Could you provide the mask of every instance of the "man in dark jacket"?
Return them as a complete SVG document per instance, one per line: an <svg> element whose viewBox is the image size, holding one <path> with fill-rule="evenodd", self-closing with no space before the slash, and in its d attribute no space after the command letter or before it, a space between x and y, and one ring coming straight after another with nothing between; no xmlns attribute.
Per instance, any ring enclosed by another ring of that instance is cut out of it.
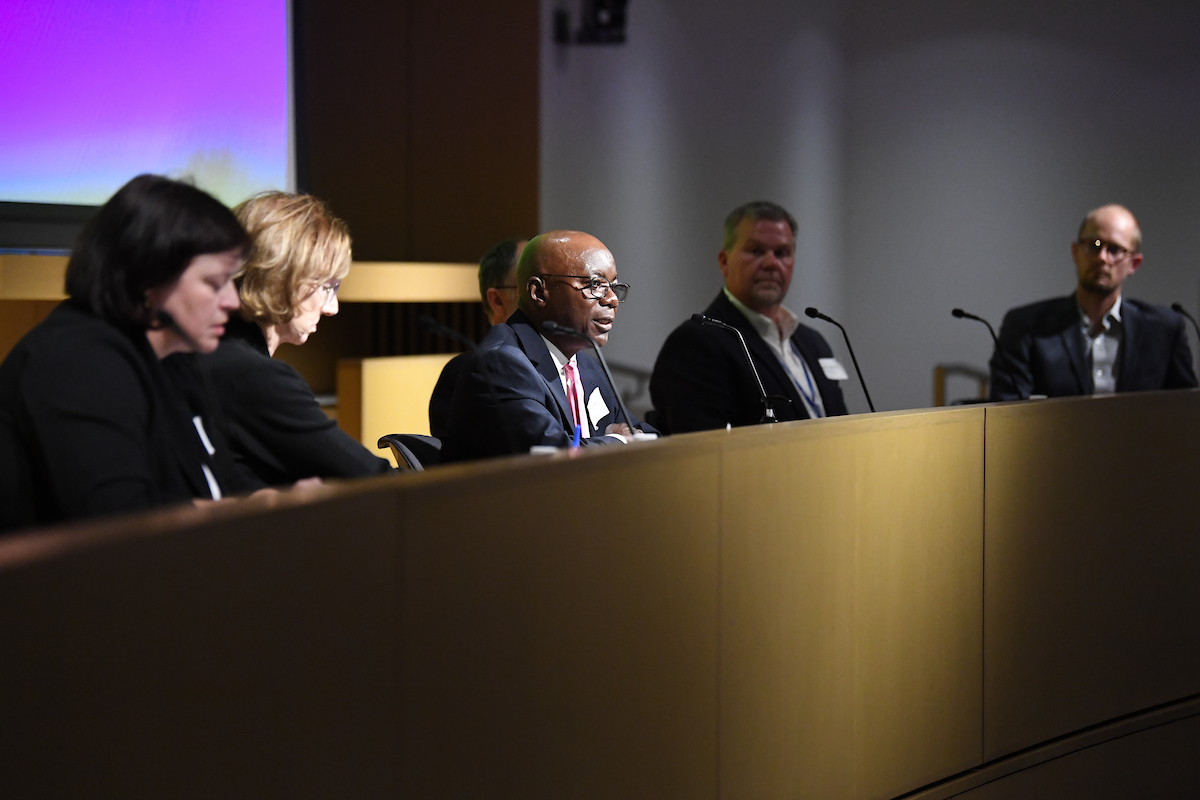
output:
<svg viewBox="0 0 1200 800"><path fill-rule="evenodd" d="M777 421L785 421L847 414L847 410L838 382L847 376L820 333L799 323L795 314L783 306L794 268L796 221L785 209L771 202L752 202L735 209L726 219L724 243L717 259L726 285L703 314L740 330ZM734 332L688 320L671 333L658 355L650 384L651 397L658 414L656 422L666 434L756 424L764 420L764 401L740 341Z"/></svg>
<svg viewBox="0 0 1200 800"><path fill-rule="evenodd" d="M455 387L442 443L443 461L458 461L528 452L533 445L557 447L627 443L641 425L635 418L630 426L620 415L618 402L598 363L580 351L590 348L588 340L565 330L586 334L600 347L606 343L620 303L630 287L618 281L614 257L598 239L582 232L555 231L533 238L522 253L517 268L518 308L507 321L494 326L469 360ZM545 329L546 322L562 327L557 331Z"/></svg>
<svg viewBox="0 0 1200 800"><path fill-rule="evenodd" d="M991 400L1028 399L1032 394L1050 397L1195 387L1197 383L1182 317L1169 309L1122 297L1122 285L1142 264L1140 227L1131 212L1119 205L1105 205L1088 213L1071 248L1078 281L1075 293L1017 308L1006 313L991 362Z"/></svg>

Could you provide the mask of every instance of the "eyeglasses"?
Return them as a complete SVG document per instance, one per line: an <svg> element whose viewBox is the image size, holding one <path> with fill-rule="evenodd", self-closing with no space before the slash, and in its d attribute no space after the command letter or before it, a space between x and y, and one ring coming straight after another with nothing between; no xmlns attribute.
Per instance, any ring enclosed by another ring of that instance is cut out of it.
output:
<svg viewBox="0 0 1200 800"><path fill-rule="evenodd" d="M323 307L329 305L335 298L340 287L341 281L337 279L332 279L318 286L317 290L322 292L324 297L323 303Z"/></svg>
<svg viewBox="0 0 1200 800"><path fill-rule="evenodd" d="M580 287L573 287L581 290L586 295L592 299L601 300L607 297L610 291L614 294L619 302L625 302L630 288L628 284L622 283L612 283L604 279L594 276L590 276L551 274L538 274L537 277L554 277L587 281L587 285Z"/></svg>
<svg viewBox="0 0 1200 800"><path fill-rule="evenodd" d="M1132 255L1133 251L1119 245L1098 239L1079 240L1079 244L1085 248L1088 253L1094 256L1099 255L1102 251L1106 251L1114 262L1119 262Z"/></svg>

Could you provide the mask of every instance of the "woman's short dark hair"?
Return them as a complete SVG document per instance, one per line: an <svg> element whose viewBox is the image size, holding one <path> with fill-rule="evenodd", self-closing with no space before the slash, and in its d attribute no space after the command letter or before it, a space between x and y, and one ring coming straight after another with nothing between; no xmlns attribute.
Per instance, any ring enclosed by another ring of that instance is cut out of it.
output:
<svg viewBox="0 0 1200 800"><path fill-rule="evenodd" d="M133 178L113 195L84 226L68 263L65 284L66 294L102 318L120 327L145 328L151 324L145 300L147 290L174 282L197 255L247 249L248 238L233 213L219 201L191 184L147 174Z"/></svg>

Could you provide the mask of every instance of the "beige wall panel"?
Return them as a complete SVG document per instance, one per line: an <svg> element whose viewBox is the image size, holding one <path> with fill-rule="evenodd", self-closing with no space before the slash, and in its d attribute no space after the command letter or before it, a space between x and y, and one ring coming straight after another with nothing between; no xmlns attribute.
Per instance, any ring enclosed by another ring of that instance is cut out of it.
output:
<svg viewBox="0 0 1200 800"><path fill-rule="evenodd" d="M0 254L0 299L9 300L42 300L59 301L65 298L64 282L68 257L15 254Z"/></svg>
<svg viewBox="0 0 1200 800"><path fill-rule="evenodd" d="M722 467L722 797L886 797L978 762L981 749L981 638L982 413L981 409L794 424L739 434Z"/></svg>
<svg viewBox="0 0 1200 800"><path fill-rule="evenodd" d="M342 283L338 293L341 302L442 302L473 301L479 299L478 264L354 262L351 270Z"/></svg>
<svg viewBox="0 0 1200 800"><path fill-rule="evenodd" d="M986 499L985 758L990 759L1125 714L1200 692L1200 603L1196 602L1195 582L1200 570L1200 519L1196 488L1200 472L1200 392L1183 391L999 406L987 409Z"/></svg>
<svg viewBox="0 0 1200 800"><path fill-rule="evenodd" d="M238 508L173 511L67 531L35 545L17 538L0 541L0 760L0 797L365 797L398 796L395 757L400 709L393 685L397 616L394 496L379 492L338 497L326 502L251 514ZM39 547L58 554L47 560L29 561Z"/></svg>
<svg viewBox="0 0 1200 800"><path fill-rule="evenodd" d="M338 424L376 456L385 456L396 466L391 452L377 450L376 445L380 437L388 434L403 433L430 435L428 409L433 389L444 366L457 354L440 354L348 360L340 361L338 367Z"/></svg>
<svg viewBox="0 0 1200 800"><path fill-rule="evenodd" d="M54 308L58 305L58 301L16 300L0 300L0 362L4 359L15 345L34 327L45 319Z"/></svg>
<svg viewBox="0 0 1200 800"><path fill-rule="evenodd" d="M414 477L403 495L404 607L402 692L404 709L404 796L430 798L715 797L717 732L717 455L634 445L622 452L590 453L576 462L526 461L506 472L503 462L454 484L443 480L469 468L446 467Z"/></svg>

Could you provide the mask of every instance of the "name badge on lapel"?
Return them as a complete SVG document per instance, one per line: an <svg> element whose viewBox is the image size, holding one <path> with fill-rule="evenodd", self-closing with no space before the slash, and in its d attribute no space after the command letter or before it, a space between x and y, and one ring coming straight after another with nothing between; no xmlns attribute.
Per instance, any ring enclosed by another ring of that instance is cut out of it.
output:
<svg viewBox="0 0 1200 800"><path fill-rule="evenodd" d="M819 364L828 380L839 381L848 379L848 373L842 364L836 358L831 357L827 358L819 358Z"/></svg>
<svg viewBox="0 0 1200 800"><path fill-rule="evenodd" d="M599 387L593 389L587 403L587 410L593 431L601 432L599 426L599 422L611 412L601 395Z"/></svg>

